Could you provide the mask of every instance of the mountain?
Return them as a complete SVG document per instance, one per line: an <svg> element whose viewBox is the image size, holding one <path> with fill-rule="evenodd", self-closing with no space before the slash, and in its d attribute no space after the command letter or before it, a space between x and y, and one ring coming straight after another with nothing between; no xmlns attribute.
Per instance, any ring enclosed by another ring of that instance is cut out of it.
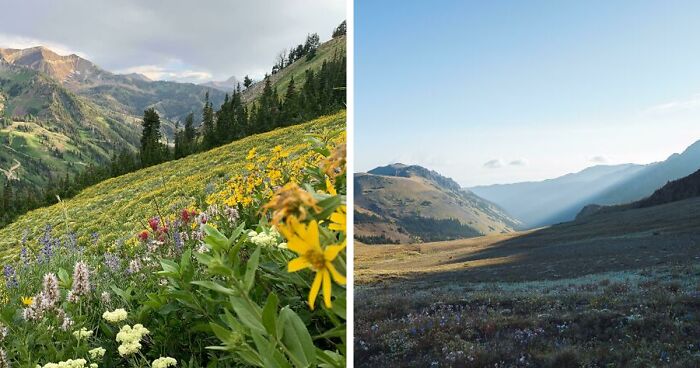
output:
<svg viewBox="0 0 700 368"><path fill-rule="evenodd" d="M469 188L475 193L501 206L507 211L523 221L530 228L549 225L556 223L573 220L580 211L588 205L603 206L630 203L647 197L668 182L684 177L700 169L700 140L681 153L676 153L668 157L665 161L644 165L629 164L609 166L595 166L574 174L569 174L558 178L537 182L484 186Z"/></svg>
<svg viewBox="0 0 700 368"><path fill-rule="evenodd" d="M72 92L87 98L102 107L119 113L139 117L146 108L154 107L165 120L180 121L190 112L199 113L203 107L205 94L209 92L211 100L216 107L223 102L224 92L211 88L190 83L181 83L165 81L152 81L141 74L116 74L102 69L90 61L73 54L65 56L56 53L44 47L40 46L26 49L0 49L0 58L10 64L41 72L58 82Z"/></svg>
<svg viewBox="0 0 700 368"><path fill-rule="evenodd" d="M648 197L631 203L611 206L589 205L583 208L576 218L578 220L594 215L599 215L604 213L617 212L632 209L652 207L698 197L700 197L700 169L694 173L686 177L669 182Z"/></svg>
<svg viewBox="0 0 700 368"><path fill-rule="evenodd" d="M75 173L82 167L91 163L106 162L114 151L120 148L128 148L135 149L140 133L140 126L133 117L104 108L70 91L59 82L45 74L32 69L11 64L0 58L0 148L0 168L4 169L18 162L20 166L16 176L20 181L42 186L53 180L65 177L66 173ZM0 176L0 183L7 179Z"/></svg>
<svg viewBox="0 0 700 368"><path fill-rule="evenodd" d="M198 84L205 87L214 88L224 92L228 93L232 91L237 87L238 83L243 83L233 76L224 81L211 81L204 83Z"/></svg>
<svg viewBox="0 0 700 368"><path fill-rule="evenodd" d="M355 232L357 240L374 243L429 241L478 236L484 234L510 232L522 225L496 205L483 199L471 192L460 188L459 184L435 172L419 166L407 166L400 163L374 169L366 173L358 173L354 175L355 215Z"/></svg>
<svg viewBox="0 0 700 368"><path fill-rule="evenodd" d="M173 120L181 120L190 112L198 113L203 108L205 95L208 91L215 107L222 102L224 93L207 87L172 82L152 81L140 74L116 74L103 70L90 61L74 54L65 56L60 55L45 47L34 47L26 49L0 49L0 147L0 169L4 170L19 163L12 180L20 180L20 186L40 187L75 174L87 165L106 163L114 153L124 148L134 150L138 146L141 128L139 120L146 108L153 107L161 113L165 135L171 137L174 130ZM7 176L0 176L0 184L7 180Z"/></svg>
<svg viewBox="0 0 700 368"><path fill-rule="evenodd" d="M524 223L526 227L531 228L543 226L572 219L589 200L608 188L611 188L631 177L645 168L641 165L626 164L622 165L599 165L559 177L538 182L529 182L480 186L469 188L474 193L497 204Z"/></svg>

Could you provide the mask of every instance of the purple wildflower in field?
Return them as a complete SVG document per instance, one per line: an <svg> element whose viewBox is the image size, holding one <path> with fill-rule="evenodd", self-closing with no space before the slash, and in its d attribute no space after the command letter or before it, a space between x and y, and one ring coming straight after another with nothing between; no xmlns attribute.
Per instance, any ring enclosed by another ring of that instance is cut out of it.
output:
<svg viewBox="0 0 700 368"><path fill-rule="evenodd" d="M229 206L225 206L224 211L224 213L227 219L230 224L235 225L239 219L240 217L239 213L237 209Z"/></svg>
<svg viewBox="0 0 700 368"><path fill-rule="evenodd" d="M97 244L99 240L99 233L95 232L94 231L91 235L92 241L94 245L98 245Z"/></svg>
<svg viewBox="0 0 700 368"><path fill-rule="evenodd" d="M104 258L104 263L110 271L115 272L117 272L120 268L120 264L121 264L120 260L118 256L111 253L105 253Z"/></svg>
<svg viewBox="0 0 700 368"><path fill-rule="evenodd" d="M29 258L28 251L25 245L21 249L20 256L20 260L22 264L22 266L28 265L30 260Z"/></svg>
<svg viewBox="0 0 700 368"><path fill-rule="evenodd" d="M184 243L182 235L179 231L174 231L173 234L173 238L175 246L176 251L179 253L181 252L184 246Z"/></svg>
<svg viewBox="0 0 700 368"><path fill-rule="evenodd" d="M19 286L15 269L10 265L5 265L3 269L3 273L5 280L7 289L15 288Z"/></svg>
<svg viewBox="0 0 700 368"><path fill-rule="evenodd" d="M70 232L67 236L67 242L66 247L71 251L76 251L78 248L77 234L74 232Z"/></svg>

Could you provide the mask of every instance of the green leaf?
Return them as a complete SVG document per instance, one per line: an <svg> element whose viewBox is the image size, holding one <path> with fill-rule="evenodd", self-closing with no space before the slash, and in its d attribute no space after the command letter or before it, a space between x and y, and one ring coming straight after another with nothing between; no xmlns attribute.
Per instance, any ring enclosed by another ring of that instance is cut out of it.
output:
<svg viewBox="0 0 700 368"><path fill-rule="evenodd" d="M229 238L228 242L229 246L233 244L240 237L243 232L245 228L245 222L243 222L235 229Z"/></svg>
<svg viewBox="0 0 700 368"><path fill-rule="evenodd" d="M346 319L346 306L345 289L343 289L342 292L336 292L333 294L338 296L333 302L331 310L338 316L344 320ZM337 288L340 289L342 288Z"/></svg>
<svg viewBox="0 0 700 368"><path fill-rule="evenodd" d="M127 288L126 290L123 290L113 285L112 284L111 288L115 294L116 294L120 297L128 304L130 303L132 290L131 288Z"/></svg>
<svg viewBox="0 0 700 368"><path fill-rule="evenodd" d="M266 330L270 335L276 335L277 312L279 300L276 294L273 292L269 294L262 313L262 322Z"/></svg>
<svg viewBox="0 0 700 368"><path fill-rule="evenodd" d="M290 357L296 367L306 367L310 365L316 365L316 349L306 326L299 316L291 309L288 306L283 308L280 313L280 319L279 324L281 324L283 329L282 340L283 343L291 353Z"/></svg>
<svg viewBox="0 0 700 368"><path fill-rule="evenodd" d="M257 348L260 353L259 355L263 362L265 367L290 367L289 363L279 351L275 347L271 342L267 340L261 335L253 330L252 335L253 339Z"/></svg>
<svg viewBox="0 0 700 368"><path fill-rule="evenodd" d="M342 196L333 196L326 199L322 200L318 202L318 206L321 207L321 211L313 216L320 220L329 218L332 213L336 210L336 208L342 204Z"/></svg>
<svg viewBox="0 0 700 368"><path fill-rule="evenodd" d="M248 261L246 267L246 271L244 279L244 286L247 293L251 290L255 280L255 276L259 263L259 261L261 250L259 246L254 252Z"/></svg>
<svg viewBox="0 0 700 368"><path fill-rule="evenodd" d="M66 270L62 268L60 268L58 274L59 281L61 286L69 290L72 286L72 281L70 276Z"/></svg>
<svg viewBox="0 0 700 368"><path fill-rule="evenodd" d="M260 317L261 313L258 306L253 306L247 303L246 300L241 297L235 296L230 296L230 302L236 314L244 325L254 331L256 331L262 334L266 334L266 330L262 324Z"/></svg>
<svg viewBox="0 0 700 368"><path fill-rule="evenodd" d="M233 332L211 321L210 326L212 331L219 340L221 340L228 349L232 351L236 349L241 342L241 337L237 332Z"/></svg>
<svg viewBox="0 0 700 368"><path fill-rule="evenodd" d="M229 246L229 240L215 228L208 224L204 224L202 228L206 235L204 241L214 249L221 250L226 250Z"/></svg>
<svg viewBox="0 0 700 368"><path fill-rule="evenodd" d="M213 291L224 294L234 296L239 294L236 290L228 288L218 283L211 281L192 281L191 284L200 286Z"/></svg>

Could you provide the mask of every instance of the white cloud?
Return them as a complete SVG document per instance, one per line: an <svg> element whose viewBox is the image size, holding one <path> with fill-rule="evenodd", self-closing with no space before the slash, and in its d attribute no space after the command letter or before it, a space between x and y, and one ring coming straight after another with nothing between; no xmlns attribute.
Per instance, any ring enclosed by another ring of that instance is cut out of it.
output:
<svg viewBox="0 0 700 368"><path fill-rule="evenodd" d="M67 46L59 43L22 36L3 33L0 33L0 48L24 49L39 46L43 46L55 52L60 55L66 55L75 54L83 58L90 59L86 54L76 50L74 50Z"/></svg>
<svg viewBox="0 0 700 368"><path fill-rule="evenodd" d="M687 98L668 102L656 105L649 108L644 113L655 115L691 110L700 109L700 92Z"/></svg>
<svg viewBox="0 0 700 368"><path fill-rule="evenodd" d="M198 71L194 70L173 68L165 66L155 65L142 65L121 70L117 72L122 74L137 73L142 74L152 80L163 80L185 82L199 83L208 81L212 79L212 74L205 71Z"/></svg>
<svg viewBox="0 0 700 368"><path fill-rule="evenodd" d="M511 166L527 166L528 163L527 160L523 159L516 159L509 162L510 167Z"/></svg>
<svg viewBox="0 0 700 368"><path fill-rule="evenodd" d="M602 164L610 162L608 161L610 160L606 157L601 155L597 155L590 158L590 161L594 163Z"/></svg>
<svg viewBox="0 0 700 368"><path fill-rule="evenodd" d="M483 167L487 168L492 169L500 168L504 166L503 161L500 159L493 159L488 161L483 164Z"/></svg>

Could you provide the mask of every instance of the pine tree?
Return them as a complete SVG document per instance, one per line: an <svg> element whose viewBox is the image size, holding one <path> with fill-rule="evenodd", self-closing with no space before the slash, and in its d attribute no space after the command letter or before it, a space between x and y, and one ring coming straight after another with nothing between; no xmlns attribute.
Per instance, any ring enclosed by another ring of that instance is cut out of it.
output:
<svg viewBox="0 0 700 368"><path fill-rule="evenodd" d="M203 144L206 150L216 146L217 139L214 118L213 106L209 100L209 94L207 91L205 98L205 105L203 109L202 131L203 137Z"/></svg>
<svg viewBox="0 0 700 368"><path fill-rule="evenodd" d="M250 87L253 83L252 78L251 80L247 74L244 78L244 82L243 84L246 89Z"/></svg>
<svg viewBox="0 0 700 368"><path fill-rule="evenodd" d="M145 110L142 125L143 129L142 133L140 153L141 157L141 163L143 167L153 165L163 161L164 157L164 147L160 142L161 138L160 125L160 119L158 114L153 107Z"/></svg>
<svg viewBox="0 0 700 368"><path fill-rule="evenodd" d="M282 125L291 125L297 123L301 121L298 99L298 94L296 90L295 83L293 75L287 87L287 89L282 107Z"/></svg>
<svg viewBox="0 0 700 368"><path fill-rule="evenodd" d="M185 120L183 136L184 140L184 151L186 155L188 155L194 152L196 147L195 148L196 142L196 130L194 126L194 115L195 114L191 113L186 116Z"/></svg>
<svg viewBox="0 0 700 368"><path fill-rule="evenodd" d="M336 28L335 28L332 34L332 38L336 38L340 36L346 35L347 29L347 25L345 20Z"/></svg>

